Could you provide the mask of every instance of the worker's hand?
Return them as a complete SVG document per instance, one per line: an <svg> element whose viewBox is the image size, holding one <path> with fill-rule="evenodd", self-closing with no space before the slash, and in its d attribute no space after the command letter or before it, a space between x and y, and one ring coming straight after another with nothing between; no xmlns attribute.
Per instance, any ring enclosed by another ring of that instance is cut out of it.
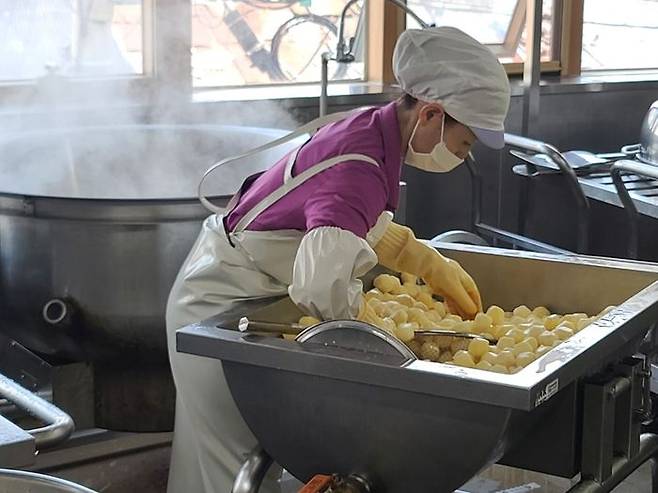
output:
<svg viewBox="0 0 658 493"><path fill-rule="evenodd" d="M482 311L482 303L478 288L471 276L463 269L459 263L442 255L437 252L431 264L429 273L425 276L424 280L432 289L434 293L444 298L450 312L460 315L464 319L472 319L478 312Z"/></svg>
<svg viewBox="0 0 658 493"><path fill-rule="evenodd" d="M452 313L458 314L465 319L473 318L482 308L480 294L474 281L456 261L446 258L429 245L417 240L409 228L391 222L375 248L380 264L394 271L403 272L415 275L423 279L432 289L434 293L443 297Z"/></svg>

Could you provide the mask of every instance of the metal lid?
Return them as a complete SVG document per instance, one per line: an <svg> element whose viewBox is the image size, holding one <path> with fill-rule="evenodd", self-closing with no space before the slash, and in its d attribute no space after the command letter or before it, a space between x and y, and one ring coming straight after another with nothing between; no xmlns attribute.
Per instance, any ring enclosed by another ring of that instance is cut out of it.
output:
<svg viewBox="0 0 658 493"><path fill-rule="evenodd" d="M0 469L0 491L8 493L23 493L27 492L34 493L96 493L94 491L78 484L51 476L32 472L15 470Z"/></svg>
<svg viewBox="0 0 658 493"><path fill-rule="evenodd" d="M655 101L649 109L643 122L640 139L640 151L637 157L642 161L648 164L658 166L658 101Z"/></svg>
<svg viewBox="0 0 658 493"><path fill-rule="evenodd" d="M198 183L204 171L220 159L243 152L284 135L287 131L278 129L224 125L118 125L113 126L83 127L32 131L1 135L0 140L0 194L39 197L118 200L196 199ZM206 189L215 197L233 195L247 176L270 167L288 151L300 143L294 141L227 166L210 179Z"/></svg>

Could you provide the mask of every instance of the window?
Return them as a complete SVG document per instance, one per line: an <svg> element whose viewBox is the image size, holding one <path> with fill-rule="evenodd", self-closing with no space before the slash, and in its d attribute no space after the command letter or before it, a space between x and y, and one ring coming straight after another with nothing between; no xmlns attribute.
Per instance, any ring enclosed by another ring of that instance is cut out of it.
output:
<svg viewBox="0 0 658 493"><path fill-rule="evenodd" d="M582 49L582 70L621 69L639 69L658 68L658 0L626 0L622 2L615 0L585 0Z"/></svg>
<svg viewBox="0 0 658 493"><path fill-rule="evenodd" d="M427 23L438 25L451 25L459 28L490 47L503 63L522 63L525 59L525 38L526 0L408 0L408 5ZM542 44L541 61L551 61L556 59L553 53L553 30L554 9L552 0L544 0L543 5ZM419 27L412 17L407 16L407 27Z"/></svg>
<svg viewBox="0 0 658 493"><path fill-rule="evenodd" d="M236 86L318 82L320 78L322 52L335 52L340 14L347 2L343 0L192 0L192 64L193 84L197 87L232 87ZM364 25L361 2L352 7L346 17L345 38L356 37L358 41L355 45L358 55L363 53ZM331 64L329 77L333 80L358 80L364 78L365 66L362 55L352 64Z"/></svg>
<svg viewBox="0 0 658 493"><path fill-rule="evenodd" d="M5 0L0 3L0 17L2 24L0 31L0 81L17 81L37 78L45 75L50 71L69 76L97 76L139 74L143 73L143 45L142 38L143 8L141 0Z"/></svg>

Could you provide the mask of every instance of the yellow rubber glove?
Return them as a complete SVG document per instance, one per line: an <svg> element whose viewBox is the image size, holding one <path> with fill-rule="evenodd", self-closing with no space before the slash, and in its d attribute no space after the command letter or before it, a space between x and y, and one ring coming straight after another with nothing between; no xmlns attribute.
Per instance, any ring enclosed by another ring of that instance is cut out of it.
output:
<svg viewBox="0 0 658 493"><path fill-rule="evenodd" d="M473 318L482 308L480 293L473 279L456 261L446 258L433 248L417 240L410 228L391 223L382 238L374 248L380 264L389 269L399 272L404 272L418 276L431 287L434 293L444 298L451 310L464 318Z"/></svg>

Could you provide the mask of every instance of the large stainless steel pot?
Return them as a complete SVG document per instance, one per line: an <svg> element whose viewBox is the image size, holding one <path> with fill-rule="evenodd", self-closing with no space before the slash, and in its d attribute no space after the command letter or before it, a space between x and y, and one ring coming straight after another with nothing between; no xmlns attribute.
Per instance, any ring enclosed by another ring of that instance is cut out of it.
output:
<svg viewBox="0 0 658 493"><path fill-rule="evenodd" d="M545 306L557 313L578 312L597 313L609 304L618 307L513 376L409 359L399 352L396 358L366 337L323 324L309 330L295 342L235 330L242 315L254 320L292 322L301 314L288 299L245 303L233 311L177 331L177 350L182 352L221 360L230 390L247 424L267 453L294 476L306 482L316 473L356 474L373 483L373 490L389 493L452 492L485 467L501 459L509 465L570 478L585 468L580 453L592 453L581 440L583 384L594 374L636 352L645 334L658 318L658 267L649 263L636 263L589 257L559 256L473 246L437 244L442 253L460 262L476 278L484 300L509 310L518 305ZM363 278L367 287L376 271ZM597 430L595 418L584 424Z"/></svg>
<svg viewBox="0 0 658 493"><path fill-rule="evenodd" d="M25 133L0 137L0 304L2 316L1 330L27 347L51 358L90 361L107 361L122 357L142 360L166 360L164 313L168 292L178 269L198 233L199 223L207 214L196 199L196 186L202 172L216 160L266 142L286 133L280 130L217 125L172 126L148 125L91 128ZM293 144L263 153L248 162L218 172L207 188L224 201L237 189L245 176L269 166Z"/></svg>
<svg viewBox="0 0 658 493"><path fill-rule="evenodd" d="M651 165L658 166L658 101L655 101L650 107L643 121L640 136L640 142L637 144L629 145L622 148L622 152L626 155L635 157L643 162Z"/></svg>
<svg viewBox="0 0 658 493"><path fill-rule="evenodd" d="M655 101L649 109L643 122L640 140L640 152L638 157L641 161L658 166L658 101Z"/></svg>
<svg viewBox="0 0 658 493"><path fill-rule="evenodd" d="M197 202L196 187L202 172L220 158L239 153L285 134L282 130L216 125L173 126L148 125L66 129L0 136L0 330L53 364L75 361L92 362L95 426L126 431L162 431L172 428L174 391L167 359L164 313L168 293L178 270L197 235L201 220L209 213ZM269 166L295 144L291 143L218 171L206 189L219 203L226 202L245 177Z"/></svg>

